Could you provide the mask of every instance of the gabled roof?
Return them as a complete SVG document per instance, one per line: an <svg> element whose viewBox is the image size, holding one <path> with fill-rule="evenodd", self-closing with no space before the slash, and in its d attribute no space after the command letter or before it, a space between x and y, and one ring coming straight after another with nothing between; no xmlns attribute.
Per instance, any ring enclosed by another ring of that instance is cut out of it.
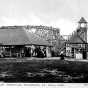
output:
<svg viewBox="0 0 88 88"><path fill-rule="evenodd" d="M78 44L83 43L84 43L84 42L80 36L76 33L70 38L71 39L67 42L70 43L80 43Z"/></svg>
<svg viewBox="0 0 88 88"><path fill-rule="evenodd" d="M77 23L87 23L87 22L84 17L81 17L80 21Z"/></svg>
<svg viewBox="0 0 88 88"><path fill-rule="evenodd" d="M0 44L3 45L22 45L29 44L42 45L50 46L50 45L46 40L42 39L35 35L34 34L28 33L23 29L0 29Z"/></svg>

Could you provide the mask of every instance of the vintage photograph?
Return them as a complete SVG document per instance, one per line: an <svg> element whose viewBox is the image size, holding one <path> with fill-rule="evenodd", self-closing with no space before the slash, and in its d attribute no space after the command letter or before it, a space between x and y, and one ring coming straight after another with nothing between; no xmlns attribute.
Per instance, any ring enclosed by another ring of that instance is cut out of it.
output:
<svg viewBox="0 0 88 88"><path fill-rule="evenodd" d="M0 0L0 83L88 83L88 10L87 12L88 6L88 0Z"/></svg>

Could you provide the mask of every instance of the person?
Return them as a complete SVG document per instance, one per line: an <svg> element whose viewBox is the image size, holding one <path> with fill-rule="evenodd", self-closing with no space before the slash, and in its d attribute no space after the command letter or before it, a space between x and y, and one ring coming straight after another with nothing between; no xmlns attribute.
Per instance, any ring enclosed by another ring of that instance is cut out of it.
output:
<svg viewBox="0 0 88 88"><path fill-rule="evenodd" d="M44 57L46 57L46 48L44 46L43 51Z"/></svg>
<svg viewBox="0 0 88 88"><path fill-rule="evenodd" d="M37 53L37 57L42 58L43 58L43 53L40 47L38 47Z"/></svg>
<svg viewBox="0 0 88 88"><path fill-rule="evenodd" d="M60 55L60 60L64 60L64 57L63 50Z"/></svg>

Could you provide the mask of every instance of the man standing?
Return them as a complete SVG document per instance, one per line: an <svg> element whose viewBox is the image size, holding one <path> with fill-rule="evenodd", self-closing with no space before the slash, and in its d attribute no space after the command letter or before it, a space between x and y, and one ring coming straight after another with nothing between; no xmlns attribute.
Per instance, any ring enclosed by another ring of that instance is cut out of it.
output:
<svg viewBox="0 0 88 88"><path fill-rule="evenodd" d="M60 54L60 60L64 60L64 55L63 50Z"/></svg>

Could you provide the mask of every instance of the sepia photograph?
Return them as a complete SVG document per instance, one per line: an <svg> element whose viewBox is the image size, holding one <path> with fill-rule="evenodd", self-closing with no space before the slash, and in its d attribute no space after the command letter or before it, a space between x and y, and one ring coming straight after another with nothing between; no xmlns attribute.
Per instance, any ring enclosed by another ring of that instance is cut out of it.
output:
<svg viewBox="0 0 88 88"><path fill-rule="evenodd" d="M63 83L88 83L88 13L87 8L88 10L88 0L0 0L0 83L58 83L56 84Z"/></svg>

